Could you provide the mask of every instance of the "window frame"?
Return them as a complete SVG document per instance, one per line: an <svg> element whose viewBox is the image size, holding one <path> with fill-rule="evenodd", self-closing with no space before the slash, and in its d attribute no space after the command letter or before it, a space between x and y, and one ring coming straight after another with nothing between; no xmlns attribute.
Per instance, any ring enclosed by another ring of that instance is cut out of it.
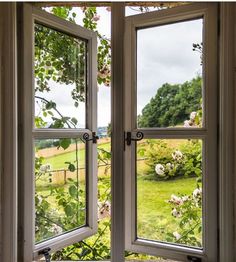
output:
<svg viewBox="0 0 236 262"><path fill-rule="evenodd" d="M186 260L188 255L199 257L204 261L216 261L217 251L217 178L217 143L218 139L217 134L217 96L213 93L218 91L217 84L217 55L218 49L217 45L210 46L210 42L214 43L218 43L217 22L217 4L211 3L195 3L169 9L131 16L125 18L125 45L124 59L125 75L124 79L125 83L125 132L131 132L134 139L139 130L144 134L144 138L196 138L203 139L203 159L205 159L205 163L203 162L205 176L203 176L203 217L206 222L203 222L203 250L189 247L173 245L170 243L165 243L152 241L136 238L136 200L135 155L136 153L135 142L132 142L131 146L126 146L124 155L125 163L125 235L126 249L131 251L166 257L174 259ZM203 91L203 95L205 111L205 126L202 128L137 128L136 121L136 28L140 28L197 19L202 17L204 18L203 38L205 50L203 65L204 86L208 86ZM206 211L211 209L211 213Z"/></svg>
<svg viewBox="0 0 236 262"><path fill-rule="evenodd" d="M17 262L23 262L22 253L24 240L22 235L24 230L22 221L23 203L17 185L22 183L19 174L22 165L18 161L18 135L23 131L17 118L19 109L17 103L21 95L18 90L22 80L21 69L17 68L17 63L21 64L25 57L17 49L17 45L22 46L22 37L18 35L19 27L18 13L21 3L0 3L1 22L0 46L2 53L0 58L2 70L0 74L1 102L2 107L1 114L1 144L2 168L0 181L1 187L1 216L0 220L1 226L0 241L1 239L0 254L2 261ZM218 111L220 111L219 128L220 137L219 150L219 203L218 207L219 229L219 256L217 261L225 261L233 262L235 255L235 231L234 227L235 195L234 179L235 175L235 125L234 116L236 112L235 107L234 81L236 60L234 55L236 51L235 44L235 32L236 10L235 3L221 3L220 4L220 48L219 52L220 58L220 66L219 70L220 84L219 88L220 94L220 102ZM124 30L123 26L125 2L116 3L112 2L112 44L113 50L112 55L113 61L112 65L114 74L112 81L113 102L112 107L112 161L113 165L112 174L113 185L112 190L113 195L112 206L116 206L116 210L112 210L113 217L112 222L112 262L124 262L124 242L123 235L124 231L123 222L124 212L123 187L124 181L123 164L123 146L124 140L122 127L124 118L124 114L120 111L123 98L124 87L123 83L122 62L123 47L122 43ZM19 213L18 219L15 212Z"/></svg>
<svg viewBox="0 0 236 262"><path fill-rule="evenodd" d="M34 203L35 186L33 173L34 175L34 140L40 138L82 138L86 132L92 138L92 132L97 132L97 84L96 80L97 74L97 34L80 26L64 20L37 8L29 4L23 4L23 23L22 27L23 33L23 52L24 58L22 66L23 70L23 78L21 88L22 95L21 99L23 116L19 119L22 128L21 137L21 143L19 147L24 149L20 153L19 158L22 163L20 173L24 181L24 184L21 190L24 203L23 232L24 237L23 256L24 261L31 261L35 259L39 256L39 252L46 248L50 247L52 252L69 245L89 237L97 232L97 144L90 141L86 142L86 150L87 154L86 161L86 182L86 205L87 209L86 214L86 225L81 227L35 244L34 233L34 212L35 208ZM34 87L34 57L34 23L38 23L66 34L80 38L87 42L87 74L86 109L86 127L82 129L53 129L41 128L39 129L34 127Z"/></svg>

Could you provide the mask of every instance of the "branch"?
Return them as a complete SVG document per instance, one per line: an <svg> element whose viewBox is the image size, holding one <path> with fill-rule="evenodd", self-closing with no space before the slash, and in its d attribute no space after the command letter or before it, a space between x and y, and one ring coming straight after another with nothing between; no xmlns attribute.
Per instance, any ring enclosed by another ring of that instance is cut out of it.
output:
<svg viewBox="0 0 236 262"><path fill-rule="evenodd" d="M44 98L39 96L35 96L36 99L39 99L45 102L46 103L50 103L50 101ZM61 118L65 118L64 117L56 107L53 107L54 110L58 113ZM64 122L67 124L68 128L72 128L71 127L67 120ZM74 123L70 121L70 122L75 128L75 124Z"/></svg>

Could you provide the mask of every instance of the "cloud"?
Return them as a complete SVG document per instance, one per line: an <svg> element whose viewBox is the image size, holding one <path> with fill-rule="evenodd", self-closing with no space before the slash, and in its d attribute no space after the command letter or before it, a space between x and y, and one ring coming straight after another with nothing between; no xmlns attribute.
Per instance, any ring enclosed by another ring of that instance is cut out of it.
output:
<svg viewBox="0 0 236 262"><path fill-rule="evenodd" d="M167 82L172 84L177 83L182 83L192 78L201 73L200 58L200 54L192 51L192 44L202 42L202 19L189 21L143 29L138 30L137 34L138 44L137 56L138 60L137 65L137 75L138 101L137 110L139 115L142 109L156 93L157 89ZM68 116L75 117L79 119L80 126L83 126L85 121L85 110L84 105L80 105L79 110L74 107L74 102L71 98L70 94L72 87L57 87L53 91L44 95L45 98L55 101L63 113ZM105 126L110 122L111 112L111 98L110 100L111 87L100 86L98 94L98 126ZM98 22L98 31L103 35L110 38L111 23L110 14L105 8L97 8L98 14L102 17ZM77 23L82 24L83 13L80 8L74 8L78 15Z"/></svg>
<svg viewBox="0 0 236 262"><path fill-rule="evenodd" d="M156 93L157 89L165 83L175 84L176 83L182 83L188 80L190 80L197 75L201 73L201 68L200 64L201 62L199 53L192 50L192 43L202 43L202 19L183 22L173 24L153 27L138 30L137 35L137 102L137 110L139 115L142 109Z"/></svg>

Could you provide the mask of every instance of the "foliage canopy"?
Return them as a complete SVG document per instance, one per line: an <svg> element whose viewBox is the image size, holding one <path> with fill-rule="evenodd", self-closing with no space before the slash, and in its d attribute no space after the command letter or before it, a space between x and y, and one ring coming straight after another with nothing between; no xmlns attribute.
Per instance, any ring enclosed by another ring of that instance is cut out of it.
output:
<svg viewBox="0 0 236 262"><path fill-rule="evenodd" d="M184 120L188 119L189 114L194 111L198 111L201 107L202 87L202 81L201 77L197 77L189 81L187 81L182 84L170 84L166 83L161 86L157 91L156 96L152 97L149 103L142 109L142 114L138 116L138 127L167 127L179 125L183 125Z"/></svg>

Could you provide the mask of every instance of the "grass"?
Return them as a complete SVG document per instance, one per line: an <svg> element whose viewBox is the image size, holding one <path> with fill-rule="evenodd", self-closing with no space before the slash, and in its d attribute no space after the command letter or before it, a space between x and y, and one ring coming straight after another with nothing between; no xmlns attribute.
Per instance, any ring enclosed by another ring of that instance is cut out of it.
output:
<svg viewBox="0 0 236 262"><path fill-rule="evenodd" d="M70 152L66 152L66 149L64 153L55 154L55 155L44 159L43 164L50 164L53 170L66 169L67 169L68 166L69 165L64 162L68 162L75 163L76 157L75 151ZM78 163L80 168L83 168L85 165L85 148L83 148L78 150ZM109 150L110 148L110 143L106 143L98 145L98 148L101 148L105 150Z"/></svg>
<svg viewBox="0 0 236 262"><path fill-rule="evenodd" d="M145 160L138 161L137 168L138 173L137 180L137 231L138 237L143 238L162 241L166 240L167 233L173 233L174 231L178 231L179 227L178 219L174 218L171 214L171 206L167 201L169 200L172 194L178 195L179 194L191 194L196 187L196 178L181 178L173 180L162 181L152 180L146 180L147 176L145 174L148 167L145 164ZM51 157L45 158L44 163L50 163L53 169L67 169L68 165L64 162L74 162L75 158L75 151L70 152L60 153ZM99 177L99 195L100 195L109 194L110 172L108 174L104 174L104 167L100 167L98 175ZM44 178L43 180L37 183L37 191L46 195L49 193L48 180ZM110 245L110 230L106 226L106 234L103 235L101 241L108 246ZM85 161L85 149L79 149L79 167L83 166ZM177 148L185 141L181 140L172 140L170 145L167 146L174 148ZM110 143L98 144L98 147L110 151ZM88 242L92 244L98 238L98 234L88 239ZM99 226L105 228L103 221L108 221L108 218L99 222ZM53 185L66 188L69 186L61 184ZM51 204L53 208L56 208L54 201L50 199ZM80 182L82 187L84 186L84 181L82 178ZM143 148L144 144L141 143L138 145ZM138 155L138 159L142 157ZM101 202L103 199L99 199Z"/></svg>
<svg viewBox="0 0 236 262"><path fill-rule="evenodd" d="M170 232L178 231L178 223L175 222L178 220L171 215L171 208L167 201L169 200L172 194L178 195L179 194L191 194L196 186L196 178L185 178L173 180L165 181L145 180L143 176L139 176L137 182L137 221L138 226L137 230L138 236L142 238L146 238L154 240L165 240L167 232L172 233Z"/></svg>

